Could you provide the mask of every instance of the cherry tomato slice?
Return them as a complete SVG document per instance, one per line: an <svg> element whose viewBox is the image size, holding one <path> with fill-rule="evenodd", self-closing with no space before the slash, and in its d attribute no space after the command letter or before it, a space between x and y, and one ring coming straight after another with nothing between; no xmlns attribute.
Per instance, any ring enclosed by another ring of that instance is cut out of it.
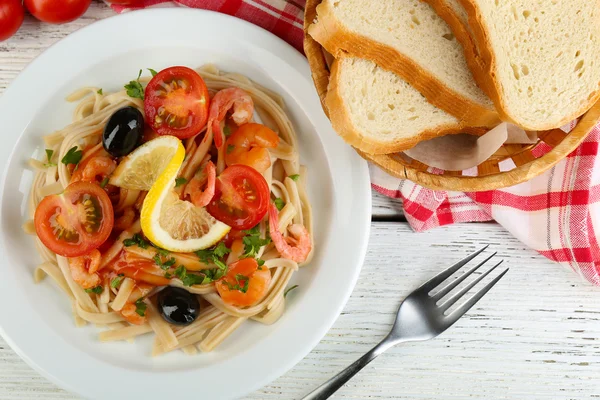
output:
<svg viewBox="0 0 600 400"><path fill-rule="evenodd" d="M217 177L214 197L208 205L207 210L213 217L237 230L243 230L252 228L265 216L268 207L270 193L268 185L263 176L254 169L246 165L236 164L225 169L222 174Z"/></svg>
<svg viewBox="0 0 600 400"><path fill-rule="evenodd" d="M259 302L265 295L268 290L271 279L271 274L269 270L266 266L259 267L255 258L245 258L229 265L228 272L224 277L215 283L216 288L219 294L225 303L236 306L241 307L251 306Z"/></svg>
<svg viewBox="0 0 600 400"><path fill-rule="evenodd" d="M209 94L204 80L192 69L180 66L163 69L150 81L145 91L144 109L147 123L160 135L171 135L183 139L191 137L199 133L207 123L209 106Z"/></svg>
<svg viewBox="0 0 600 400"><path fill-rule="evenodd" d="M62 194L46 196L39 204L35 212L34 221L37 235L45 246L57 254L67 257L78 257L89 253L104 243L110 235L114 222L114 214L111 202L107 194L99 185L87 182L76 182L69 185Z"/></svg>

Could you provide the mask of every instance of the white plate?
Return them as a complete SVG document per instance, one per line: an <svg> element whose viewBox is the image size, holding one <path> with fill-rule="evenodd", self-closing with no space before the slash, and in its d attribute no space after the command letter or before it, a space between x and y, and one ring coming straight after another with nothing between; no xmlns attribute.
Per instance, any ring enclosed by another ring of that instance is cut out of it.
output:
<svg viewBox="0 0 600 400"><path fill-rule="evenodd" d="M3 254L0 264L0 322L2 336L29 364L64 388L90 398L102 399L135 398L147 399L188 398L220 399L242 396L268 383L288 370L306 355L326 333L340 313L352 290L364 259L370 226L371 196L366 163L333 132L320 107L305 58L286 43L256 26L222 14L190 9L156 9L129 13L100 21L73 34L51 47L28 66L0 99L0 120L2 124L1 160L8 160L3 171L0 215L2 227L0 236ZM271 327L248 322L212 353L189 356L176 352L157 358L150 358L151 338L143 338L134 343L98 343L96 327L75 328L68 299L48 280L39 285L33 283L32 272L39 261L32 238L21 231L32 174L26 168L26 161L33 154L43 153L42 136L69 123L73 106L64 101L65 96L78 87L91 85L114 91L136 76L140 67L159 69L174 65L197 66L213 62L223 69L241 73L282 94L299 137L302 163L309 166L309 195L315 209L315 261L295 275L294 282L300 286L289 296L285 315Z"/></svg>

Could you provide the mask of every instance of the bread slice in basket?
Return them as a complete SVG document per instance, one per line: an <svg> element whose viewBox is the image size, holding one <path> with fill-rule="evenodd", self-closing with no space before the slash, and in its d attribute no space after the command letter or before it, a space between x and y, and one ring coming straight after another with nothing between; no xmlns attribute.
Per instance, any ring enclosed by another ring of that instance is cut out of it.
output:
<svg viewBox="0 0 600 400"><path fill-rule="evenodd" d="M383 154L392 153L408 149L414 146L420 141L443 135L461 133L482 134L486 129L464 127L457 118L434 106L407 82L397 75L379 67L372 61L351 57L341 57L333 62L327 95L325 101L333 127L344 140L363 152L374 154Z"/></svg>
<svg viewBox="0 0 600 400"><path fill-rule="evenodd" d="M473 71L487 93L491 96L503 118L529 130L547 130L559 127L583 114L600 98L600 0L515 0L511 1L489 0L459 0L469 16L469 24L485 67L483 71Z"/></svg>
<svg viewBox="0 0 600 400"><path fill-rule="evenodd" d="M429 4L416 0L387 0L383 1L359 0L324 0L317 8L316 22L309 26L308 32L312 37L337 58L347 53L355 57L370 59L386 70L393 71L424 95L430 103L456 117L463 124L473 126L494 126L500 121L492 102L476 84L466 62L461 44L457 41L448 25L436 13Z"/></svg>

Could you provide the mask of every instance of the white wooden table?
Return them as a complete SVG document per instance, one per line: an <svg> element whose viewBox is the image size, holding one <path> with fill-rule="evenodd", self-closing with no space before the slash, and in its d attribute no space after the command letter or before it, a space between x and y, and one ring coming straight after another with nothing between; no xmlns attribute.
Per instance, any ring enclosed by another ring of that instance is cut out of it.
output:
<svg viewBox="0 0 600 400"><path fill-rule="evenodd" d="M329 333L309 355L288 373L248 398L255 399L297 399L363 354L387 333L400 300L423 281L454 260L461 258L483 243L492 244L512 270L494 290L451 329L433 341L394 348L373 362L335 396L340 399L567 399L600 398L600 291L580 281L578 277L529 250L498 225L494 223L457 225L419 234L413 233L403 219L399 203L373 195L373 221L368 255L357 285L345 309ZM91 22L114 14L103 3L94 3L84 17L70 24L59 26L40 24L28 17L20 31L7 42L0 43L0 94L29 62L51 44ZM72 399L77 397L58 388L29 367L0 339L0 399Z"/></svg>

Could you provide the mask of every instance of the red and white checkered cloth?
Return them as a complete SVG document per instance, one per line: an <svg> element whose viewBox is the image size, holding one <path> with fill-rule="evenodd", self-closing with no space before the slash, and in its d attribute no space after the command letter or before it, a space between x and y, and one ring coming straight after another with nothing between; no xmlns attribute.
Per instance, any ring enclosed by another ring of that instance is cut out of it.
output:
<svg viewBox="0 0 600 400"><path fill-rule="evenodd" d="M528 182L506 189L475 193L446 192L429 190L410 182L393 178L374 166L370 166L372 186L375 190L389 197L402 198L406 217L413 229L418 232L452 223L496 220L525 244L552 260L567 266L584 278L596 285L600 285L600 250L594 229L600 222L600 160L598 153L600 138L600 124L578 149L549 171ZM222 12L254 23L274 33L302 52L303 33L302 29L305 0L206 0L141 0L140 7L174 5L174 4ZM114 5L115 11L122 12L128 9ZM539 145L537 149L540 153L548 150Z"/></svg>

